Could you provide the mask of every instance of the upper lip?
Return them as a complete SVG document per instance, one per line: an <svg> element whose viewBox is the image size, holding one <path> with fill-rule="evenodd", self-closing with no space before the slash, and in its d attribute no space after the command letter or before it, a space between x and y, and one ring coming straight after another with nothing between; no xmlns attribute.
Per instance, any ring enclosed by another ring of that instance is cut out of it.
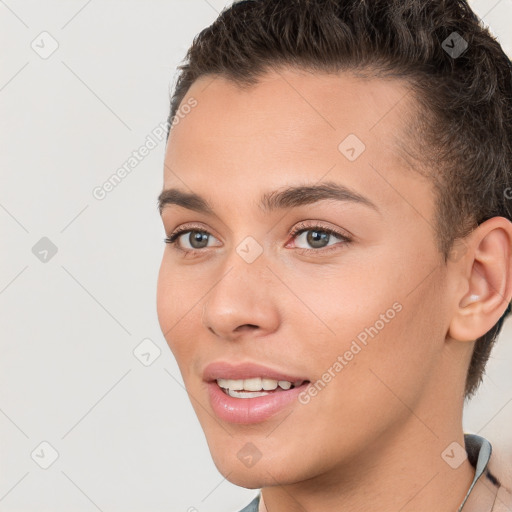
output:
<svg viewBox="0 0 512 512"><path fill-rule="evenodd" d="M205 368L203 374L203 379L208 382L216 381L218 379L231 379L235 380L242 379L247 379L257 377L272 379L279 381L286 381L293 382L309 380L304 377L293 375L258 364L249 362L234 364L224 361L218 361L208 364Z"/></svg>

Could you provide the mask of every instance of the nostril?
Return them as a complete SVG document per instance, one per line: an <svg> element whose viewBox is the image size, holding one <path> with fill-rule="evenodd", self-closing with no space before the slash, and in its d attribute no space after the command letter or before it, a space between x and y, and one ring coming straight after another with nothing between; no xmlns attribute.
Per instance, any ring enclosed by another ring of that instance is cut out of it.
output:
<svg viewBox="0 0 512 512"><path fill-rule="evenodd" d="M236 331L245 330L247 328L253 329L254 328L258 328L259 326L252 324L245 324L240 326L239 326L234 330Z"/></svg>

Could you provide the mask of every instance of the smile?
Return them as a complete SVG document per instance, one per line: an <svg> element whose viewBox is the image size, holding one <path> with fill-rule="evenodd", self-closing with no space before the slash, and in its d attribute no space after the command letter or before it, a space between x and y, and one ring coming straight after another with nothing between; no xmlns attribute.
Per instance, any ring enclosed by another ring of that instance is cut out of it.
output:
<svg viewBox="0 0 512 512"><path fill-rule="evenodd" d="M217 385L221 388L223 392L232 397L237 398L255 398L272 394L276 392L289 390L301 386L304 381L300 380L293 382L285 380L279 380L257 377L245 379L216 379Z"/></svg>

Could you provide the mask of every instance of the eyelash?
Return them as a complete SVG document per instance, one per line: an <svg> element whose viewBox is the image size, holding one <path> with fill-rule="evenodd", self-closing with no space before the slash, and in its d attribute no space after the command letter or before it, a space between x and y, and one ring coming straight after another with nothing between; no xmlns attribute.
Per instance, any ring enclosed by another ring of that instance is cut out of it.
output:
<svg viewBox="0 0 512 512"><path fill-rule="evenodd" d="M317 225L308 226L303 223L299 223L288 236L294 238L303 233L309 231L315 231L329 234L341 239L342 245L347 245L352 242L352 239L346 235L334 229ZM165 243L172 245L174 249L181 251L187 255L191 255L202 251L204 249L184 249L176 243L177 239L183 234L193 232L198 232L210 235L210 233L198 226L183 226L164 239ZM311 249L297 248L296 250L301 254L308 255L314 253L320 253L324 254L339 249L338 244L330 246L318 249Z"/></svg>

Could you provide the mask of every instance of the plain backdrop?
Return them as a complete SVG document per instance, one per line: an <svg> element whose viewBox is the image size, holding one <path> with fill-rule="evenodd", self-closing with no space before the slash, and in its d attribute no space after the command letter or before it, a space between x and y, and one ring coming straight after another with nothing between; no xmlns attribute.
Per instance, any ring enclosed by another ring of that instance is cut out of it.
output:
<svg viewBox="0 0 512 512"><path fill-rule="evenodd" d="M156 313L156 282L165 236L156 207L156 198L162 186L164 143L163 139L101 200L92 193L128 161L167 118L170 92L177 67L196 33L211 23L228 2L217 0L0 0L0 223L1 227L0 294L1 332L0 389L0 511L11 512L87 512L238 511L258 492L236 487L219 475L210 457L205 439L183 387L177 366L159 328ZM512 328L508 321L491 359L484 384L465 410L464 429L488 437L495 445L512 448ZM473 1L474 9L512 54L512 0Z"/></svg>

